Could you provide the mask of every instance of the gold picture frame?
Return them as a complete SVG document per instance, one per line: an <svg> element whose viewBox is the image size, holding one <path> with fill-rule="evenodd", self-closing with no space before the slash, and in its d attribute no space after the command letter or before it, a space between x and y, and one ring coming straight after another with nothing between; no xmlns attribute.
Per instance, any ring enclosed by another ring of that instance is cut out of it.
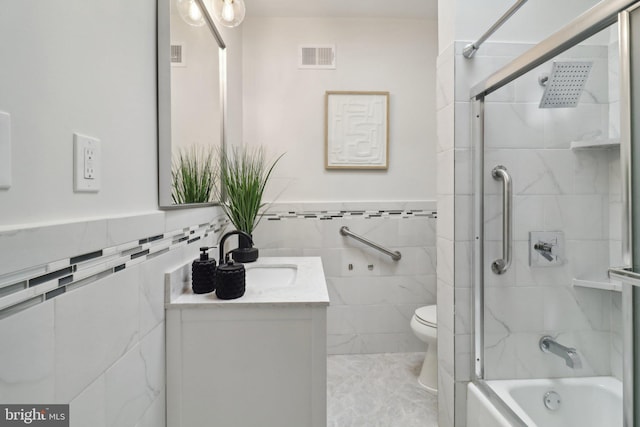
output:
<svg viewBox="0 0 640 427"><path fill-rule="evenodd" d="M373 91L360 92L356 91L327 91L325 95L325 169L371 169L384 170L388 169L389 149L389 92Z"/></svg>

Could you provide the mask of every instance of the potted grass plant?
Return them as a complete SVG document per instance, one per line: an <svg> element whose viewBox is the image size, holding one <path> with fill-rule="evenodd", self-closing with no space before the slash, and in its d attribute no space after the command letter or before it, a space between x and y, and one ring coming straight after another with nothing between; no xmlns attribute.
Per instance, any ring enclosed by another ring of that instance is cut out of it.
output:
<svg viewBox="0 0 640 427"><path fill-rule="evenodd" d="M265 203L262 202L262 197L268 181L275 166L282 156L281 155L272 161L267 160L263 147L254 147L240 146L223 152L220 170L220 193L221 206L236 229L244 232L251 236L254 230L259 223L263 215ZM239 235L239 248L233 251L233 259L239 262L253 262L259 257L258 249L252 246L251 242Z"/></svg>
<svg viewBox="0 0 640 427"><path fill-rule="evenodd" d="M203 147L194 146L179 150L173 161L171 174L172 178L172 200L174 204L205 203L211 202L213 197L217 172L216 150L212 147Z"/></svg>

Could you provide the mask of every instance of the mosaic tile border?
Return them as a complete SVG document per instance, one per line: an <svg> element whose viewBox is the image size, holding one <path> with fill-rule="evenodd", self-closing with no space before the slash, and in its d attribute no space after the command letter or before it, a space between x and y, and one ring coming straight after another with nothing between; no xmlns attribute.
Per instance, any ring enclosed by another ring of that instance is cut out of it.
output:
<svg viewBox="0 0 640 427"><path fill-rule="evenodd" d="M306 219L329 220L355 217L367 219L378 218L407 218L418 217L437 218L437 211L433 210L412 209L410 210L329 210L307 211L292 211L270 212L264 213L264 219L272 221L294 219Z"/></svg>
<svg viewBox="0 0 640 427"><path fill-rule="evenodd" d="M196 242L214 233L222 231L230 222L224 217L220 217L209 223L201 224L136 240L115 246L105 248L17 271L0 276L0 319L14 314L30 307L58 296L161 255L167 252ZM437 218L437 211L428 209L338 210L295 210L264 212L264 220L273 221L299 219L328 220L350 218L368 219L381 218L393 218L400 219L420 217L425 218Z"/></svg>
<svg viewBox="0 0 640 427"><path fill-rule="evenodd" d="M12 315L25 309L63 294L156 257L170 251L196 242L224 229L229 222L222 216L210 223L201 224L145 238L56 261L17 272L8 273L0 277L0 319Z"/></svg>

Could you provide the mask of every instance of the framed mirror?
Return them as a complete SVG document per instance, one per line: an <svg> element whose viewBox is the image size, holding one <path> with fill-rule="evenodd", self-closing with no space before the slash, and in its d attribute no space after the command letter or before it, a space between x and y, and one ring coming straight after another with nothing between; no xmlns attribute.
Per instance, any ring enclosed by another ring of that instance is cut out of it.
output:
<svg viewBox="0 0 640 427"><path fill-rule="evenodd" d="M217 161L216 151L225 145L226 47L213 21L209 0L158 0L158 140L159 208L191 207L215 203L214 196L196 199L191 196L183 197L175 191L174 175L171 170L177 171L182 166L195 164L200 168L204 167L209 153L214 153L210 160Z"/></svg>

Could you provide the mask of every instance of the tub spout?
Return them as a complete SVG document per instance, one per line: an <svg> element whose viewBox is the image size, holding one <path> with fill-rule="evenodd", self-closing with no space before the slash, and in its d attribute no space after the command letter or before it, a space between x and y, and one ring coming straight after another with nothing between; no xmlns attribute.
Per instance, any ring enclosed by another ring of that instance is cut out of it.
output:
<svg viewBox="0 0 640 427"><path fill-rule="evenodd" d="M540 349L544 352L548 353L552 353L564 359L567 366L573 369L581 369L582 365L580 357L575 348L566 347L558 343L551 336L543 336L539 342Z"/></svg>
<svg viewBox="0 0 640 427"><path fill-rule="evenodd" d="M568 353L568 358L566 361L567 366L574 369L581 369L582 367L581 359L576 350L574 349L569 349Z"/></svg>

